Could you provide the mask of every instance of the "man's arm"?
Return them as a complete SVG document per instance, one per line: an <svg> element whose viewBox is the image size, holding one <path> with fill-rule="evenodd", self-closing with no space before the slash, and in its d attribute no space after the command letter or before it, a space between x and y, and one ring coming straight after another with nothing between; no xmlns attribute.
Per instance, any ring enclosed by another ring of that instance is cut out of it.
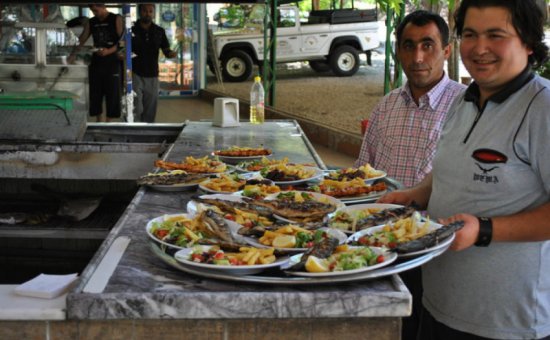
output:
<svg viewBox="0 0 550 340"><path fill-rule="evenodd" d="M534 242L550 240L550 228L548 224L550 220L550 203L546 203L534 209L507 216L492 217L492 231L491 242ZM439 220L442 224L447 224L457 220L463 220L466 224L461 230L457 232L456 237L451 246L452 250L462 250L470 247L477 242L480 231L480 227L478 217L468 214L458 214L448 218Z"/></svg>
<svg viewBox="0 0 550 340"><path fill-rule="evenodd" d="M170 45L167 38L165 31L161 27L162 31L161 42L160 47L162 51L166 58L175 58L177 55L178 54L174 51L170 49Z"/></svg>
<svg viewBox="0 0 550 340"><path fill-rule="evenodd" d="M411 188L403 190L394 191L387 194L381 197L376 203L389 203L396 204L409 205L414 204L418 206L421 211L426 209L431 195L432 189L432 173L430 172L422 181L415 186Z"/></svg>

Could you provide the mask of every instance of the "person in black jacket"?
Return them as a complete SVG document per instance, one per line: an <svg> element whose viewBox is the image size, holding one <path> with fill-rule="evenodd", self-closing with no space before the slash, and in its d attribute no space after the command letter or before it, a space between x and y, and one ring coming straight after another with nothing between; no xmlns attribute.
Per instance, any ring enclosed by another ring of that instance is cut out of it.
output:
<svg viewBox="0 0 550 340"><path fill-rule="evenodd" d="M108 121L120 117L121 113L121 64L118 58L118 44L123 32L123 22L122 17L109 12L104 4L92 4L88 6L95 16L84 23L84 28L82 33L79 38L79 44L75 50L83 46L90 36L93 36L94 50L89 67L89 82L90 102L89 115L97 117L97 122ZM103 114L103 100L104 96L106 100L107 118ZM74 62L74 52L69 58L69 63Z"/></svg>
<svg viewBox="0 0 550 340"><path fill-rule="evenodd" d="M132 28L132 50L135 56L132 60L133 82L133 88L136 94L134 102L136 121L141 121L151 123L155 122L158 98L159 82L158 78L159 72L158 57L159 59L159 48L167 58L172 58L176 57L176 53L170 49L169 43L164 29L153 22L153 18L155 13L155 6L152 4L138 4L139 19Z"/></svg>

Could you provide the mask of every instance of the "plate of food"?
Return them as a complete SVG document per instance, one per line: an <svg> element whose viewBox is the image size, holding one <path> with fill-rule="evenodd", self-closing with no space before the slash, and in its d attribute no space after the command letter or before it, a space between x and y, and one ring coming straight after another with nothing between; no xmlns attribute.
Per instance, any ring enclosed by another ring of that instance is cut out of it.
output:
<svg viewBox="0 0 550 340"><path fill-rule="evenodd" d="M187 203L187 211L192 216L198 214L207 209L211 209L222 215L226 219L235 222L241 226L250 227L261 225L262 226L271 226L275 220L272 211L263 207L250 204L255 200L237 195L221 194L208 194L206 195L195 196Z"/></svg>
<svg viewBox="0 0 550 340"><path fill-rule="evenodd" d="M459 230L463 226L463 222L461 221L444 226L428 219L412 216L383 225L359 231L350 236L347 242L352 245L363 246L371 246L384 247L396 252L400 258L412 257L420 255L449 246L455 237L455 231Z"/></svg>
<svg viewBox="0 0 550 340"><path fill-rule="evenodd" d="M255 180L255 179L248 180L242 190L233 194L254 199L263 199L269 195L277 193L281 191L280 187L274 184L273 185L273 181L267 179Z"/></svg>
<svg viewBox="0 0 550 340"><path fill-rule="evenodd" d="M309 166L285 164L276 164L263 168L260 172L263 178L271 179L276 185L288 185L304 183L309 181L316 180L324 176L324 171L318 168Z"/></svg>
<svg viewBox="0 0 550 340"><path fill-rule="evenodd" d="M212 155L218 157L222 161L229 164L237 164L244 161L250 161L264 158L272 155L272 150L264 148L257 148L243 147L233 146L233 147L226 149L217 150L212 153Z"/></svg>
<svg viewBox="0 0 550 340"><path fill-rule="evenodd" d="M388 188L384 180L374 184L368 184L361 178L354 178L356 179L339 181L328 179L323 179L320 183L313 186L312 189L319 192L339 199L343 202L347 204L357 203L369 201L373 201L377 199L387 192Z"/></svg>
<svg viewBox="0 0 550 340"><path fill-rule="evenodd" d="M288 222L297 222L301 223L318 222L322 221L327 215L346 206L340 201L333 197L315 192L299 191L285 191L266 196L264 201L260 201L260 204L265 202L268 206L272 208L274 212L274 216L281 220Z"/></svg>
<svg viewBox="0 0 550 340"><path fill-rule="evenodd" d="M200 158L196 158L191 156L187 156L181 163L171 162L160 160L155 161L155 165L156 167L168 170L183 170L189 173L201 173L212 174L223 173L229 171L234 171L234 168L230 168L225 163L218 160L212 159L207 156Z"/></svg>
<svg viewBox="0 0 550 340"><path fill-rule="evenodd" d="M199 188L203 191L209 193L213 193L230 194L242 190L246 184L248 180L252 179L257 174L250 173L242 174L234 173L229 174L220 174L215 177L207 179L203 181L199 184ZM256 178L259 180L260 178Z"/></svg>
<svg viewBox="0 0 550 340"><path fill-rule="evenodd" d="M368 228L385 224L398 219L409 217L417 213L416 208L411 206L406 207L401 205L370 203L368 204L360 204L351 206L347 206L336 211L328 216L327 223L328 227L338 229L346 233L352 234L358 231Z"/></svg>
<svg viewBox="0 0 550 340"><path fill-rule="evenodd" d="M149 237L156 242L171 248L182 249L194 245L198 241L204 238L204 235L201 230L199 219L192 217L184 213L182 214L169 214L157 217L149 221L146 226L146 232Z"/></svg>
<svg viewBox="0 0 550 340"><path fill-rule="evenodd" d="M256 172L261 170L266 167L271 165L282 164L288 164L289 162L288 158L278 159L263 157L259 159L251 160L241 162L236 165L236 169L241 172Z"/></svg>
<svg viewBox="0 0 550 340"><path fill-rule="evenodd" d="M368 163L357 168L352 167L329 171L325 172L325 178L336 181L351 180L357 178L361 178L368 184L372 183L375 181L386 177L387 173L381 170L375 169Z"/></svg>
<svg viewBox="0 0 550 340"><path fill-rule="evenodd" d="M329 256L323 257L318 257L308 252L291 256L288 264L282 267L288 274L297 276L310 277L324 277L348 275L356 274L385 267L393 262L397 259L397 254L384 248L377 247L355 246L339 245Z"/></svg>
<svg viewBox="0 0 550 340"><path fill-rule="evenodd" d="M241 247L238 252L228 252L223 250L218 246L196 246L191 248L187 248L180 250L174 254L174 258L179 262L185 265L195 267L202 270L215 271L222 271L234 275L250 275L259 273L269 268L280 267L288 262L288 257L285 256L277 258L273 248L265 248Z"/></svg>
<svg viewBox="0 0 550 340"><path fill-rule="evenodd" d="M171 171L163 171L155 173L150 173L137 179L137 185L146 186L159 191L183 191L195 189L199 184L199 183L208 179L213 175L209 174L194 174L181 170L175 170Z"/></svg>
<svg viewBox="0 0 550 340"><path fill-rule="evenodd" d="M316 226L307 226L295 224L287 224L268 227L258 227L248 228L244 227L239 229L238 233L243 236L246 243L259 248L272 247L279 251L291 253L303 252L317 244L326 238L332 237L337 239L339 244L344 244L348 238L346 234L336 229L321 227L322 223Z"/></svg>

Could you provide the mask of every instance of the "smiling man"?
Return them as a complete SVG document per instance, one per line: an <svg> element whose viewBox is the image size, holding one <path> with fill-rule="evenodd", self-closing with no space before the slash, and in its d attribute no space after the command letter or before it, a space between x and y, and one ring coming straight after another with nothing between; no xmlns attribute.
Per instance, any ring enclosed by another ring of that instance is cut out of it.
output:
<svg viewBox="0 0 550 340"><path fill-rule="evenodd" d="M461 40L460 53L463 61L474 81L450 108L433 163L433 171L420 184L410 189L393 192L381 198L379 202L408 204L413 201L427 208L429 215L447 224L460 219L466 222L464 228L458 231L450 250L422 267L424 293L421 329L418 339L429 340L510 339L550 339L550 160L550 150L547 146L550 135L550 82L532 71L548 59L548 48L543 41L543 15L534 0L463 0L455 16L457 34Z"/></svg>
<svg viewBox="0 0 550 340"><path fill-rule="evenodd" d="M437 142L448 110L454 99L466 87L449 79L444 71L444 64L451 52L449 41L449 29L443 18L436 14L425 11L415 11L406 16L397 29L397 54L407 78L407 82L404 86L393 91L384 97L371 114L359 157L355 163L356 168L369 162L374 168L386 171L389 176L399 181L408 187L418 183L430 172ZM413 295L413 312L411 317L403 320L402 340L415 339L420 308L421 288L420 268L401 274L403 280Z"/></svg>

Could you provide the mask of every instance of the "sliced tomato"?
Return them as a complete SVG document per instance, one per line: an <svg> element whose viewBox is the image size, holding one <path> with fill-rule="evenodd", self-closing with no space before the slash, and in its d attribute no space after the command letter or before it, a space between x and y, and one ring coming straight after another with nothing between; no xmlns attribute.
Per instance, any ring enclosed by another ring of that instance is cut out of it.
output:
<svg viewBox="0 0 550 340"><path fill-rule="evenodd" d="M376 263L381 263L385 261L385 257L382 255L378 255L378 257L376 259Z"/></svg>
<svg viewBox="0 0 550 340"><path fill-rule="evenodd" d="M191 257L192 261L196 262L200 262L200 263L204 262L205 259L203 255L201 254L192 254Z"/></svg>
<svg viewBox="0 0 550 340"><path fill-rule="evenodd" d="M224 218L230 220L234 221L236 220L234 216L233 215L228 213L228 214L225 215Z"/></svg>
<svg viewBox="0 0 550 340"><path fill-rule="evenodd" d="M161 229L163 230L157 230L155 233L156 236L160 239L162 239L169 233L168 230Z"/></svg>
<svg viewBox="0 0 550 340"><path fill-rule="evenodd" d="M213 259L220 260L224 259L225 255L223 252L219 251L218 253L217 251L213 257L215 258Z"/></svg>

